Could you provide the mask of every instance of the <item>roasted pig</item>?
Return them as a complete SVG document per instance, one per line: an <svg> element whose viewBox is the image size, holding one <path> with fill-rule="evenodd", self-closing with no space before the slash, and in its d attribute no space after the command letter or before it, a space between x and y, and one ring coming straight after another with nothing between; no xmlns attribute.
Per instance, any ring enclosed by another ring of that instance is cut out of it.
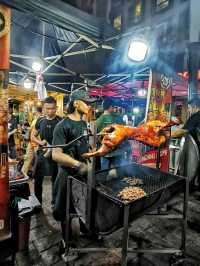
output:
<svg viewBox="0 0 200 266"><path fill-rule="evenodd" d="M103 137L102 142L102 146L96 151L83 154L83 157L87 158L89 157L100 156L104 156L110 152L120 144L123 140L128 139L135 139L144 143L155 147L159 147L161 144L165 143L168 137L169 137L166 133L166 129L171 126L175 124L174 122L163 122L158 120L154 120L149 122L148 122L141 125L137 127L133 127L115 124L111 125L110 126L103 129L100 133Z"/></svg>

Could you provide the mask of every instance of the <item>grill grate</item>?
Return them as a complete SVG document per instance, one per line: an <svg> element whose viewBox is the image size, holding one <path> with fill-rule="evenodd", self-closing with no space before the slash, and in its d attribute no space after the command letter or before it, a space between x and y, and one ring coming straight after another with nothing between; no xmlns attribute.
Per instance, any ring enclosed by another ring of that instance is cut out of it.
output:
<svg viewBox="0 0 200 266"><path fill-rule="evenodd" d="M134 175L134 177L128 177L126 176L122 177L118 177L111 180L105 182L99 183L99 188L104 192L108 194L112 194L112 196L119 198L118 195L120 191L127 187L134 186L129 183L129 182L135 178L136 178L142 181L142 184L140 184L134 185L141 188L146 192L147 196L148 196L160 190L162 190L176 182L175 181L174 178L162 176L156 177L150 175L146 176L140 176Z"/></svg>

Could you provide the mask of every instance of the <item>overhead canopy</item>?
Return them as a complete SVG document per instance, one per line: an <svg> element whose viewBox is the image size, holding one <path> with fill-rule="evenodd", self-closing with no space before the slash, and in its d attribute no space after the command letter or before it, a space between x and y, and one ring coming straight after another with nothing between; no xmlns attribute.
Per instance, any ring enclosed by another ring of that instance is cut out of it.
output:
<svg viewBox="0 0 200 266"><path fill-rule="evenodd" d="M73 32L80 33L87 35L91 37L99 39L99 40L110 36L116 32L113 28L102 19L95 17L75 8L72 6L59 0L36 0L38 1L32 0L2 0L1 2L7 5L22 11L30 15L34 14L34 16L43 21L49 22L66 30L69 30Z"/></svg>
<svg viewBox="0 0 200 266"><path fill-rule="evenodd" d="M111 26L98 19L59 0L50 0L46 1L42 0L35 1L27 0L2 0L2 2L12 7L11 44L11 57L10 82L16 84L22 85L23 80L27 75L35 81L35 73L31 68L32 62L37 58L43 59L43 76L47 89L62 92L70 93L72 89L84 87L86 82L92 93L104 96L113 96L123 98L129 98L132 94L134 97L135 80L147 80L148 70L148 66L153 67L157 66L158 70L164 73L168 72L171 75L176 75L176 71L160 61L156 53L151 55L152 59L138 66L128 60L126 54L131 36L130 34L122 39L104 43L103 39L116 33Z"/></svg>
<svg viewBox="0 0 200 266"><path fill-rule="evenodd" d="M44 64L43 73L47 88L51 90L70 91L71 82L78 83L77 86L83 85L85 79L88 79L98 77L98 73L102 73L105 66L106 59L112 48L113 47L108 46L106 48L99 47L97 42L90 38L84 35L80 35L70 31L65 30L47 22L43 22L33 16L14 9L12 11L11 42L11 61L10 81L17 84L25 77L28 72L29 77L35 78L35 74L31 68L32 62L38 58L42 58Z"/></svg>

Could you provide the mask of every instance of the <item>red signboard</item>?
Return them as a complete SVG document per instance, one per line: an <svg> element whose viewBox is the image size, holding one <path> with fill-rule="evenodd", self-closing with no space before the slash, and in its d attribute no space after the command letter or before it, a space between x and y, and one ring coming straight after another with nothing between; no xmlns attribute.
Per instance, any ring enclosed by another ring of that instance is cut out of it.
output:
<svg viewBox="0 0 200 266"><path fill-rule="evenodd" d="M146 166L156 168L156 164L158 152L155 150L149 150L151 151L144 152L142 156L138 159L138 163L142 164ZM160 159L159 168L163 171L168 172L169 162L169 151L168 147L161 149L160 154Z"/></svg>
<svg viewBox="0 0 200 266"><path fill-rule="evenodd" d="M146 116L146 121L158 120L163 121L170 121L170 106L172 99L172 79L162 74L156 73L150 73L149 84L147 101ZM150 167L156 167L157 157L159 152L153 148L148 147L146 150L144 145L143 150L145 150L137 160L140 163ZM169 148L165 147L160 150L159 163L159 168L164 171L168 172L169 162Z"/></svg>

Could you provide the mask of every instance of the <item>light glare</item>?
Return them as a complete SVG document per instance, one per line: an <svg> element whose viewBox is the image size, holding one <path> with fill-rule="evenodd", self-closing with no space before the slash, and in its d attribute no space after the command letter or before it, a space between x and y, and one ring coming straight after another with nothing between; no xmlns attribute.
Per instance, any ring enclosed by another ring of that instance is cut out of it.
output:
<svg viewBox="0 0 200 266"><path fill-rule="evenodd" d="M29 89L33 88L32 87L32 83L30 79L25 79L24 82L24 88Z"/></svg>
<svg viewBox="0 0 200 266"><path fill-rule="evenodd" d="M145 42L139 41L134 40L134 41L131 42L130 45L128 52L128 57L132 60L138 62L144 61L147 55L148 50L148 46Z"/></svg>
<svg viewBox="0 0 200 266"><path fill-rule="evenodd" d="M136 114L138 114L140 110L139 109L138 107L134 107L133 109L133 113Z"/></svg>
<svg viewBox="0 0 200 266"><path fill-rule="evenodd" d="M42 63L37 61L34 61L32 65L32 69L37 72L41 71L42 67Z"/></svg>
<svg viewBox="0 0 200 266"><path fill-rule="evenodd" d="M139 95L137 96L144 97L145 97L147 93L145 89L139 89L137 94Z"/></svg>

